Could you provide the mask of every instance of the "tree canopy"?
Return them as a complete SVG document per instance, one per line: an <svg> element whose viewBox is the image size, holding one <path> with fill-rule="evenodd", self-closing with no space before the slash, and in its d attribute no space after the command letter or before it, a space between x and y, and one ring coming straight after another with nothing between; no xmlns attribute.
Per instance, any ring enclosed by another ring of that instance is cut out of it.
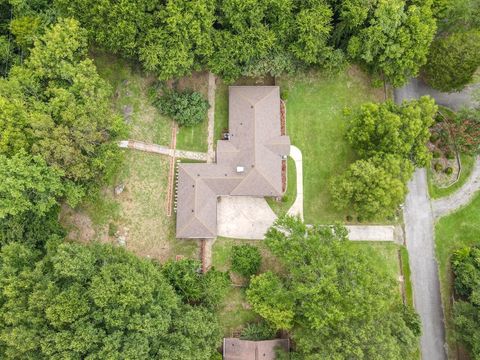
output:
<svg viewBox="0 0 480 360"><path fill-rule="evenodd" d="M119 116L113 114L109 102L111 90L105 82L100 78L92 61L87 58L87 42L86 33L76 20L64 19L48 29L45 34L35 40L35 44L23 65L16 65L11 69L8 79L0 80L0 104L6 105L0 107L0 153L6 156L11 156L22 149L44 159L48 165L60 172L65 183L65 193L70 203L75 204L83 195L86 187L99 181L115 167L119 152L113 139L122 131L123 125Z"/></svg>
<svg viewBox="0 0 480 360"><path fill-rule="evenodd" d="M161 358L166 359L211 359L221 338L215 315L205 307L184 304L163 275L159 266L148 260L140 259L122 249L98 244L88 246L50 241L45 257L41 257L37 252L18 243L10 244L2 248L0 256L0 356L5 359L22 358L41 358L102 359L106 358L129 359Z"/></svg>
<svg viewBox="0 0 480 360"><path fill-rule="evenodd" d="M415 351L420 331L419 319L412 309L402 305L395 280L385 270L384 261L366 249L348 242L346 228L318 226L308 227L296 218L283 217L266 234L266 245L284 267L284 273L280 274L269 272L253 277L247 293L247 298L256 312L278 328L289 329L296 344L296 355L302 359L399 359L410 358Z"/></svg>

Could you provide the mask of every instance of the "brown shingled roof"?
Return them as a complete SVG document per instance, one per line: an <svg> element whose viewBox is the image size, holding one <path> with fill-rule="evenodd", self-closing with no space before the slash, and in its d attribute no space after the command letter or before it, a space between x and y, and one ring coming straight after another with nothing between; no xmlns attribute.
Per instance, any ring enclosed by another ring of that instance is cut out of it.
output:
<svg viewBox="0 0 480 360"><path fill-rule="evenodd" d="M177 191L177 216L176 237L181 238L216 238L217 200L218 196L226 195L261 196L279 196L282 192L281 165L282 156L289 155L290 141L288 136L281 136L279 86L231 86L229 90L229 126L230 140L221 140L217 142L216 164L179 164ZM237 172L237 167L242 167L244 172Z"/></svg>

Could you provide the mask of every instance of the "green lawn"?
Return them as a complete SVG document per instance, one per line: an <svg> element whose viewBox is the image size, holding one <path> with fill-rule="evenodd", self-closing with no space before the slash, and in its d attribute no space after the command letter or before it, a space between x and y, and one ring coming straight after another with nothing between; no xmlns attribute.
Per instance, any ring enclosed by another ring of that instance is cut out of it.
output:
<svg viewBox="0 0 480 360"><path fill-rule="evenodd" d="M346 120L342 113L346 107L355 108L365 102L370 101L382 101L384 97L383 90L372 88L369 77L355 68L351 68L346 72L334 77L325 77L318 73L312 73L308 75L282 78L278 81L283 93L288 95L286 100L287 116L287 134L291 136L292 143L301 149L303 154L304 176L304 211L305 221L309 223L328 223L345 220L346 213L337 211L333 208L329 188L329 182L333 176L342 173L355 158L352 150L345 140Z"/></svg>
<svg viewBox="0 0 480 360"><path fill-rule="evenodd" d="M447 339L451 349L455 349L455 344L452 331L451 305L452 285L451 269L449 260L453 252L457 249L475 244L480 244L480 195L477 195L475 199L467 206L457 212L439 220L435 228L436 240L436 255L438 263L441 286L442 298L445 312L447 332Z"/></svg>
<svg viewBox="0 0 480 360"><path fill-rule="evenodd" d="M427 168L429 194L431 198L435 199L447 196L453 193L462 187L472 172L475 159L472 155L461 154L461 163L462 169L459 180L451 186L444 188L439 187L434 184L432 180L432 168L430 167Z"/></svg>
<svg viewBox="0 0 480 360"><path fill-rule="evenodd" d="M401 246L400 249L400 253L402 260L402 270L404 278L405 286L404 284L405 291L405 295L407 304L414 306L413 297L413 290L411 280L411 271L409 265L409 255L407 250L405 246Z"/></svg>
<svg viewBox="0 0 480 360"><path fill-rule="evenodd" d="M222 133L224 129L228 129L228 85L224 84L219 78L217 81L217 86L215 96L215 126L214 139L217 140L221 139Z"/></svg>
<svg viewBox="0 0 480 360"><path fill-rule="evenodd" d="M180 127L177 136L176 148L180 150L186 150L203 152L207 152L208 150L207 135L208 137L208 120L206 119L202 122L194 126L190 127Z"/></svg>
<svg viewBox="0 0 480 360"><path fill-rule="evenodd" d="M296 184L296 171L295 164L294 160L289 157L287 163L287 188L285 193L281 201L276 201L275 198L267 198L267 202L275 213L279 216L286 214L294 202L296 198L297 185Z"/></svg>

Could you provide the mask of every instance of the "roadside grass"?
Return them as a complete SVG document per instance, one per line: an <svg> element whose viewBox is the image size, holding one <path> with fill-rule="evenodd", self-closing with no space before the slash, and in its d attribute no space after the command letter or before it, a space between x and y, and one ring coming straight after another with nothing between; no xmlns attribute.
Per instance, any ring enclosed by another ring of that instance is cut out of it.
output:
<svg viewBox="0 0 480 360"><path fill-rule="evenodd" d="M470 155L465 154L461 154L460 159L462 168L459 180L451 186L445 188L439 187L435 185L432 179L432 167L428 165L427 170L428 186L429 194L432 199L436 199L450 195L461 188L465 183L469 177L473 169L473 166L475 161L475 157Z"/></svg>
<svg viewBox="0 0 480 360"><path fill-rule="evenodd" d="M348 107L354 109L366 102L373 101L384 101L383 89L376 89L371 86L371 79L356 67L352 67L347 71L335 76L328 77L316 72L277 79L286 100L287 116L287 133L290 137L293 144L300 148L303 154L304 190L304 213L306 223L320 223L325 224L344 220L348 212L337 211L333 207L329 189L329 183L334 176L342 173L355 159L355 155L345 139L346 121L342 111Z"/></svg>
<svg viewBox="0 0 480 360"><path fill-rule="evenodd" d="M447 339L451 353L455 353L456 345L453 333L454 327L452 319L452 305L451 301L453 292L453 281L450 263L450 257L455 250L465 247L480 244L480 224L479 220L480 208L480 195L477 194L473 201L469 205L450 215L440 219L436 225L435 229L436 239L436 256L438 263L443 306L445 314Z"/></svg>
<svg viewBox="0 0 480 360"><path fill-rule="evenodd" d="M266 198L267 202L277 216L285 215L290 208L293 204L296 198L297 185L296 184L296 172L295 163L293 159L289 157L287 163L287 188L285 193L280 201L276 201L276 199L271 197Z"/></svg>
<svg viewBox="0 0 480 360"><path fill-rule="evenodd" d="M402 261L402 270L404 279L405 295L407 304L408 304L413 307L414 306L413 297L413 289L411 281L411 272L409 264L409 255L406 247L401 245L400 250L400 254Z"/></svg>

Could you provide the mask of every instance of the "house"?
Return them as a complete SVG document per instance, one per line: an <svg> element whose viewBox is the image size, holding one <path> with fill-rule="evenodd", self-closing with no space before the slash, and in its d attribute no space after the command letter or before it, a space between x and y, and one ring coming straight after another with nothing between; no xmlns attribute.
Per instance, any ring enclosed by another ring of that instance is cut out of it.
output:
<svg viewBox="0 0 480 360"><path fill-rule="evenodd" d="M202 163L180 164L178 168L177 195L177 213L176 238L215 238L217 234L217 202L220 196L252 196L261 197L282 196L282 161L289 155L290 139L281 133L281 104L279 86L230 86L229 91L229 130L226 140L217 141L216 162L208 164Z"/></svg>

